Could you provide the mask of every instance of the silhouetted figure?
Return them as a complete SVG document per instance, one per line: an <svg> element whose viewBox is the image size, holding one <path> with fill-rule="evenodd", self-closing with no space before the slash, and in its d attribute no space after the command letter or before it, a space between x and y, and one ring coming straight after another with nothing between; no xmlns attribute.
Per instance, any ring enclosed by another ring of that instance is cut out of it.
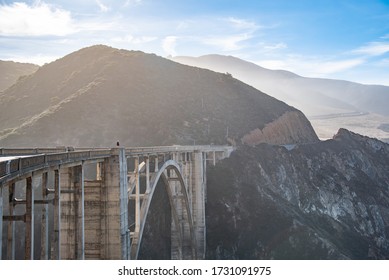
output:
<svg viewBox="0 0 389 280"><path fill-rule="evenodd" d="M119 141L117 141L116 146L120 147L118 146L120 146Z"/></svg>

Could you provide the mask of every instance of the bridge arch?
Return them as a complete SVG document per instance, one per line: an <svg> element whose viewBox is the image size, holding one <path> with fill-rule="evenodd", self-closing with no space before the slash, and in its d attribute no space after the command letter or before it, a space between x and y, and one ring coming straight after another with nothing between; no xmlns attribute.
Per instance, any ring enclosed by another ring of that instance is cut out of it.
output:
<svg viewBox="0 0 389 280"><path fill-rule="evenodd" d="M172 257L176 259L197 259L196 240L194 229L190 200L190 195L179 165L175 160L166 160L158 169L158 171L151 175L150 182L150 186L142 196L142 202L139 209L135 209L135 215L137 215L136 211L140 211L139 216L139 225L135 225L135 231L130 233L131 237L130 256L131 259L137 259L139 254L140 247L146 222L150 207L158 182L162 179L166 187L170 205L173 222L172 227ZM131 188L136 191L137 188ZM130 194L129 199L132 199Z"/></svg>

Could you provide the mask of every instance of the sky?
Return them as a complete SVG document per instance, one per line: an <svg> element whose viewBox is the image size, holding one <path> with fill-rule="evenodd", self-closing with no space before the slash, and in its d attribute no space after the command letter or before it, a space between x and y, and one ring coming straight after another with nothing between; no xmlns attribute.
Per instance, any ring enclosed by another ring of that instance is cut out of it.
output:
<svg viewBox="0 0 389 280"><path fill-rule="evenodd" d="M29 62L43 65L84 47L99 44L130 50L138 50L163 56L199 56L209 54L231 55L257 64L265 68L288 70L303 76L348 80L368 84L378 84L389 85L389 0L244 0L98 0L14 1L0 0L0 60L11 60L21 62Z"/></svg>

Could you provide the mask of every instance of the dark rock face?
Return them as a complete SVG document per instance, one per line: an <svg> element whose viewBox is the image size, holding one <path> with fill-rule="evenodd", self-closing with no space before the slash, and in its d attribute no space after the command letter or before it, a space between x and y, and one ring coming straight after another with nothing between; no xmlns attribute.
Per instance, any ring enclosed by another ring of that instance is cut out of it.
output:
<svg viewBox="0 0 389 280"><path fill-rule="evenodd" d="M333 139L324 142L293 147L274 146L263 144L254 147L242 146L228 158L210 170L208 177L207 229L207 257L219 259L367 259L372 258L389 259L389 145L379 141L358 135L342 129Z"/></svg>

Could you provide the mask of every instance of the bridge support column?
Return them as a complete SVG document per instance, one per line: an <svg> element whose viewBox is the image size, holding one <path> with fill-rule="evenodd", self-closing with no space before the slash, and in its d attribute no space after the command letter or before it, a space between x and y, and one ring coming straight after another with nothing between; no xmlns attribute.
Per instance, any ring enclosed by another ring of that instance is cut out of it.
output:
<svg viewBox="0 0 389 280"><path fill-rule="evenodd" d="M61 169L61 212L61 253L62 251L61 259L85 259L84 218L84 174L83 165L73 167Z"/></svg>
<svg viewBox="0 0 389 280"><path fill-rule="evenodd" d="M199 259L205 259L206 235L205 212L205 178L206 166L204 162L203 152L194 152L192 155L192 176L191 180L192 190L192 208L194 228L196 237L197 257Z"/></svg>
<svg viewBox="0 0 389 280"><path fill-rule="evenodd" d="M60 192L61 194L60 174L59 170L55 170L54 173L54 228L54 234L53 234L51 250L52 250L51 259L55 260L59 260L61 257L61 197Z"/></svg>
<svg viewBox="0 0 389 280"><path fill-rule="evenodd" d="M32 183L32 177L27 177L26 182L26 205L25 228L25 259L27 260L32 259L30 260L34 259L34 191Z"/></svg>
<svg viewBox="0 0 389 280"><path fill-rule="evenodd" d="M103 176L104 180L103 185L102 202L101 200L103 210L102 217L102 232L103 236L102 241L102 257L105 259L112 259L116 260L129 258L129 242L128 219L128 214L127 203L128 199L127 186L127 161L124 148L116 148L111 151L112 156L104 161L104 165Z"/></svg>
<svg viewBox="0 0 389 280"><path fill-rule="evenodd" d="M103 186L101 180L96 180L90 181L86 180L85 183L85 259L103 259L101 254L102 250L102 225L104 221L102 219L103 204L102 201L102 192Z"/></svg>
<svg viewBox="0 0 389 280"><path fill-rule="evenodd" d="M10 260L14 260L15 258L15 236L16 230L15 221L9 221L8 224L8 231L7 236L8 234L7 247L7 254L8 254L7 258ZM15 214L14 211L14 205L13 201L15 192L15 184L14 182L9 184L9 195L8 199L9 207L9 215L13 216Z"/></svg>
<svg viewBox="0 0 389 280"><path fill-rule="evenodd" d="M41 260L47 260L49 256L49 229L48 204L43 204L42 206L41 227ZM47 171L42 174L42 199L46 201L48 193L47 191L48 175Z"/></svg>
<svg viewBox="0 0 389 280"><path fill-rule="evenodd" d="M2 242L3 224L3 187L4 186L0 185L0 261L2 258Z"/></svg>

